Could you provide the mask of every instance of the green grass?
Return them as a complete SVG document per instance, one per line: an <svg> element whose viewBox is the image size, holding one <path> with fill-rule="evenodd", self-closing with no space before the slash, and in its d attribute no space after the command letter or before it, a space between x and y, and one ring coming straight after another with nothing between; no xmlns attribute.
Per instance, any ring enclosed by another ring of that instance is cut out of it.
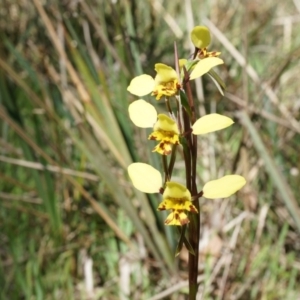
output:
<svg viewBox="0 0 300 300"><path fill-rule="evenodd" d="M143 142L147 132L135 129L128 117L127 107L134 98L126 90L131 78L144 72L153 75L156 61L174 65L173 41L176 41L180 57L188 57L191 53L188 33L194 25L203 24L209 27L214 38L210 50L221 50L225 65L215 69L226 84L228 94L221 96L208 76L203 78L204 99L198 102L199 111L223 113L235 119L235 125L223 132L201 139L199 143L199 185L224 174L239 173L247 179L247 186L232 198L218 201L201 199L201 225L199 289L203 299L297 299L299 293L299 218L299 160L300 137L299 112L299 24L291 17L297 13L294 3L253 2L243 5L238 1L202 1L165 1L159 6L160 1L95 1L71 2L51 1L42 7L39 0L18 2L5 0L0 6L0 150L0 299L122 299L186 299L187 262L185 249L176 259L174 255L178 235L176 229L163 226L164 216L156 211L158 196L147 196L134 190L127 176L126 167L133 161L151 162L159 168L160 162ZM183 172L183 162L180 157L175 166L175 173L179 180ZM241 56L254 68L242 67ZM89 275L93 279L91 289L86 289ZM93 262L92 268L84 271L89 259ZM161 110L162 105L149 100Z"/></svg>

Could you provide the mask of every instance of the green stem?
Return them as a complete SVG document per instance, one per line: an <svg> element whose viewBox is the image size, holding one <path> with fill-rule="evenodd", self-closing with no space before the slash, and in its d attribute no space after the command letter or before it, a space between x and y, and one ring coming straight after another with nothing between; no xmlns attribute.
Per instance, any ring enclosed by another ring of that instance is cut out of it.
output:
<svg viewBox="0 0 300 300"><path fill-rule="evenodd" d="M176 101L177 113L178 111L177 116L178 124L179 132L182 133L183 133L182 127L181 112L182 110L181 109L180 96L176 96Z"/></svg>
<svg viewBox="0 0 300 300"><path fill-rule="evenodd" d="M176 157L177 145L174 145L172 149L172 152L169 164L168 171L169 177L171 178L174 166L176 159Z"/></svg>
<svg viewBox="0 0 300 300"><path fill-rule="evenodd" d="M170 178L168 170L167 156L165 155L160 155L162 156L162 160L164 171L165 177L164 184L164 186L166 182L170 180Z"/></svg>
<svg viewBox="0 0 300 300"><path fill-rule="evenodd" d="M174 115L173 114L170 104L169 99L167 96L165 99L167 110L169 111L170 115Z"/></svg>
<svg viewBox="0 0 300 300"><path fill-rule="evenodd" d="M187 229L187 225L184 225L180 227L178 226L176 226L180 234L180 238L176 249L175 256L179 255L180 251L181 252L183 244L184 244L189 252L194 253L193 251L194 251L188 240L185 235L186 229Z"/></svg>

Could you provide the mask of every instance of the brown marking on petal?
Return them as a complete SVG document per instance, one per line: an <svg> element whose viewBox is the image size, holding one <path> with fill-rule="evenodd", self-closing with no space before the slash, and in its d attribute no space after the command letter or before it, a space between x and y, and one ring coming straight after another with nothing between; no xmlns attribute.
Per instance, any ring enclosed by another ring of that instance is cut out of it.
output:
<svg viewBox="0 0 300 300"><path fill-rule="evenodd" d="M166 210L166 206L165 205L162 205L156 209L161 211L162 210Z"/></svg>
<svg viewBox="0 0 300 300"><path fill-rule="evenodd" d="M170 219L166 219L164 223L166 225L167 225L173 220Z"/></svg>
<svg viewBox="0 0 300 300"><path fill-rule="evenodd" d="M148 139L151 140L156 140L158 139L154 136L150 135Z"/></svg>
<svg viewBox="0 0 300 300"><path fill-rule="evenodd" d="M187 224L191 221L187 218L183 219L180 219L180 223L182 226Z"/></svg>
<svg viewBox="0 0 300 300"><path fill-rule="evenodd" d="M215 51L209 52L208 53L207 48L201 48L203 49L199 50L197 56L198 54L198 58L203 59L211 57L217 57L222 53L220 52Z"/></svg>
<svg viewBox="0 0 300 300"><path fill-rule="evenodd" d="M170 216L171 215L168 216L164 223L164 224L168 225L170 223L174 220L174 215L173 213L173 218L169 218Z"/></svg>
<svg viewBox="0 0 300 300"><path fill-rule="evenodd" d="M166 219L164 223L165 225L169 225L170 223L174 222L174 218L172 219L168 219L170 220ZM172 225L176 225L176 226L180 225L180 221L178 219L175 224L173 223Z"/></svg>
<svg viewBox="0 0 300 300"><path fill-rule="evenodd" d="M172 151L172 149L169 149L168 151L167 146L171 143L167 142L161 141L159 145L158 146L162 151L164 156L165 155L169 155Z"/></svg>
<svg viewBox="0 0 300 300"><path fill-rule="evenodd" d="M193 213L198 213L198 211L195 206L191 204L189 207L190 208L189 211Z"/></svg>
<svg viewBox="0 0 300 300"><path fill-rule="evenodd" d="M169 155L171 153L171 149L169 150L167 150L165 146L169 144L168 143L160 142L161 143L157 146L162 150L164 156L165 155Z"/></svg>
<svg viewBox="0 0 300 300"><path fill-rule="evenodd" d="M200 49L198 53L199 56L204 54L204 50L203 52L204 49Z"/></svg>
<svg viewBox="0 0 300 300"><path fill-rule="evenodd" d="M170 151L165 150L164 151L164 155L168 155L173 151L169 150Z"/></svg>

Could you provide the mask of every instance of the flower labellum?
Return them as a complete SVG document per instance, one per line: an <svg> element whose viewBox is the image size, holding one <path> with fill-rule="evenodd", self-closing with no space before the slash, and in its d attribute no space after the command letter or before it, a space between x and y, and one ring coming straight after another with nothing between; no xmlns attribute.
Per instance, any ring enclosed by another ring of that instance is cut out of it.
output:
<svg viewBox="0 0 300 300"><path fill-rule="evenodd" d="M161 142L154 148L153 152L157 152L163 155L167 155L171 153L172 149L172 145L179 144L179 130L176 122L172 119L166 115L162 114L158 114L158 119L154 126L154 130L147 139L152 140L156 140Z"/></svg>
<svg viewBox="0 0 300 300"><path fill-rule="evenodd" d="M191 201L191 195L188 189L184 186L178 183L174 182L167 182L166 187L163 194L163 201L159 204L158 210L167 210L171 209L173 211L169 215L165 221L165 225L174 225L181 226L189 223L188 217L185 211L196 213L198 212L196 208Z"/></svg>
<svg viewBox="0 0 300 300"><path fill-rule="evenodd" d="M157 101L158 100L163 96L165 96L170 97L175 95L178 91L180 87L179 81L178 80L178 76L175 70L169 66L166 65L161 63L157 63L156 65L155 63L155 69L157 73L156 77L155 78L155 85L154 89L152 93L153 96L156 96Z"/></svg>

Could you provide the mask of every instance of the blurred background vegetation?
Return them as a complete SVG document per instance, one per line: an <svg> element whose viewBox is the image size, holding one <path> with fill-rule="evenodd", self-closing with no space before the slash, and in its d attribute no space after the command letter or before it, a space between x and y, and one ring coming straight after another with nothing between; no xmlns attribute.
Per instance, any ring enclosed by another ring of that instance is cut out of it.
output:
<svg viewBox="0 0 300 300"><path fill-rule="evenodd" d="M159 167L158 156L151 154L152 142L145 143L147 132L134 128L128 117L127 106L135 98L126 91L131 78L143 72L154 75L153 65L158 62L174 65L173 44L176 40L180 57L189 57L192 52L188 33L194 25L207 25L211 31L213 40L210 50L221 51L225 65L215 69L228 87L224 98L207 76L197 83L194 89L200 114L217 112L234 118L236 124L225 131L199 139L199 188L208 180L232 173L240 174L247 178L247 186L232 198L216 201L201 199L201 227L199 283L199 299L300 299L300 239L299 186L300 112L299 58L300 54L300 1L231 1L89 0L81 1L1 0L0 5L0 233L0 299L153 299L187 299L187 253L185 249L175 260L174 251L178 237L176 229L163 226L164 215L156 211L159 197L143 195L134 190L126 173L126 166L134 161L151 162ZM182 181L183 163L179 156L176 166L176 180ZM165 109L160 103L158 109Z"/></svg>

